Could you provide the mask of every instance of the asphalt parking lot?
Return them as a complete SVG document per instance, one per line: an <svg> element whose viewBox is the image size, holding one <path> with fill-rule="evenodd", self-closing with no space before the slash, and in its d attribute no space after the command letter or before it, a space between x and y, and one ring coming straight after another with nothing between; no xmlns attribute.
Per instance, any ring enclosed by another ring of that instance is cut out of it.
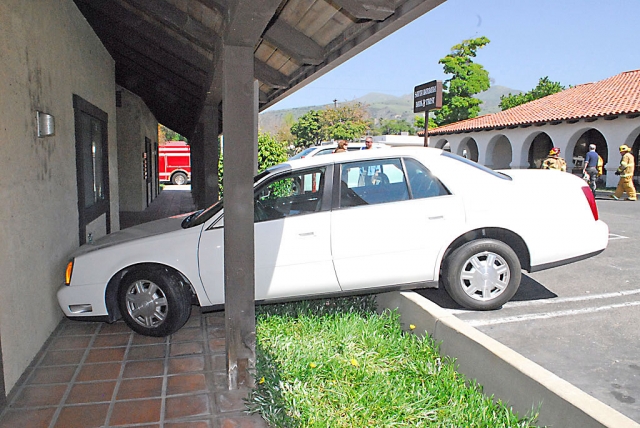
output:
<svg viewBox="0 0 640 428"><path fill-rule="evenodd" d="M604 196L597 201L600 216L610 227L609 247L601 254L590 259L540 272L524 275L520 288L514 298L500 310L485 312L465 311L449 298L444 290L421 290L420 294L432 300L483 332L564 379L601 401L634 420L640 423L640 264L637 259L640 254L640 202L606 200ZM553 225L549 225L549 239L553 239Z"/></svg>

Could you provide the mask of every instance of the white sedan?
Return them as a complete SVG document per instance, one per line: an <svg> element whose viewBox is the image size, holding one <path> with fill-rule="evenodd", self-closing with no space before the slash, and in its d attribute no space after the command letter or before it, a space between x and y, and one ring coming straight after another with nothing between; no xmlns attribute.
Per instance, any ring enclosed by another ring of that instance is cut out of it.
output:
<svg viewBox="0 0 640 428"><path fill-rule="evenodd" d="M608 226L598 218L596 203L586 182L573 175L549 170L514 170L494 171L450 153L430 148L396 148L388 150L358 151L291 161L270 168L255 178L255 293L258 303L443 285L452 298L464 307L480 310L498 309L515 294L520 283L522 270L533 272L591 257L605 250L608 240ZM223 264L224 209L221 201L207 209L122 230L79 248L70 258L64 283L58 291L58 301L67 318L112 321L122 318L137 333L161 337L175 332L187 321L193 303L206 309L221 308L224 303Z"/></svg>

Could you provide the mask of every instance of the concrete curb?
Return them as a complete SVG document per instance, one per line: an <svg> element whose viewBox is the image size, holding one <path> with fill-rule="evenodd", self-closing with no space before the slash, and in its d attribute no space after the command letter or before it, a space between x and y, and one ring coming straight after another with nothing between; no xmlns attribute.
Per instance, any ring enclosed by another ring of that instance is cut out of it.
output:
<svg viewBox="0 0 640 428"><path fill-rule="evenodd" d="M538 424L544 426L571 428L603 427L618 428L640 428L639 424L540 366L467 324L429 300L413 292L391 292L378 295L377 300L380 308L398 309L402 323L406 326L412 324L416 326L415 332L427 332L440 346L440 354L455 358L458 371L483 386L484 393L501 400L523 416L540 405Z"/></svg>

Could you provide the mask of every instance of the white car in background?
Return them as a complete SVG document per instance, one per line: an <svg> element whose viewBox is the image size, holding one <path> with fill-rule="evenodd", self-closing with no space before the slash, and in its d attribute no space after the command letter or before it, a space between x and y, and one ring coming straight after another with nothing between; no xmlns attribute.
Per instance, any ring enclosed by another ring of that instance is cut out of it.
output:
<svg viewBox="0 0 640 428"><path fill-rule="evenodd" d="M598 218L597 206L587 183L574 175L548 170L515 170L495 171L453 154L432 148L396 148L392 150L366 150L290 161L268 169L255 178L255 296L258 303L426 287L444 286L453 299L464 307L479 310L497 309L512 298L520 283L522 270L533 272L594 256L607 248L609 227ZM187 321L193 303L209 310L224 307L223 258L224 203L220 201L207 209L126 229L82 246L70 257L65 282L58 291L59 304L67 318L112 321L121 318L139 334L162 336L175 332Z"/></svg>
<svg viewBox="0 0 640 428"><path fill-rule="evenodd" d="M293 160L316 156L322 155L333 154L333 153L337 147L337 143L333 143L329 144L323 144L309 147L304 149L300 152L288 159ZM357 142L349 142L347 149L349 151L356 151L361 150L365 147L365 143ZM373 143L372 148L373 149L389 148L391 146L381 143Z"/></svg>

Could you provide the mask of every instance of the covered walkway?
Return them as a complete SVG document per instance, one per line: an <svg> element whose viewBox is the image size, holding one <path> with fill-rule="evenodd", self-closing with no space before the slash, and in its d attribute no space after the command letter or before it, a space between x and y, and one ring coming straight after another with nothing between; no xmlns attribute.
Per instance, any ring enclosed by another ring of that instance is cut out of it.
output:
<svg viewBox="0 0 640 428"><path fill-rule="evenodd" d="M269 426L257 415L245 414L244 400L248 390L228 390L227 385L225 338L225 319L224 312L201 314L197 307L193 307L191 318L181 330L167 338L153 338L135 334L121 321L111 324L72 321L63 319L21 378L7 400L7 406L0 416L0 428L27 427L31 428L64 427L190 427L197 428L240 427L251 428ZM167 186L147 209L140 214L122 213L122 227L194 210L189 186Z"/></svg>

